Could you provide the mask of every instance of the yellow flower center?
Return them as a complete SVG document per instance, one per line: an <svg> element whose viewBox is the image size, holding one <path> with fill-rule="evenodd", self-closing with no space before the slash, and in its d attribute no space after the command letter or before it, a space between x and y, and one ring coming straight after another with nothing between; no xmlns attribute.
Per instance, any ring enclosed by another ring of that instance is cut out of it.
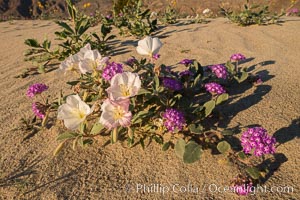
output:
<svg viewBox="0 0 300 200"><path fill-rule="evenodd" d="M130 96L130 89L126 86L122 84L121 83L120 88L122 96L124 96L125 97Z"/></svg>
<svg viewBox="0 0 300 200"><path fill-rule="evenodd" d="M118 106L118 108L117 106L114 110L114 120L118 120L122 118L123 118L123 117L125 113L123 109L122 108Z"/></svg>

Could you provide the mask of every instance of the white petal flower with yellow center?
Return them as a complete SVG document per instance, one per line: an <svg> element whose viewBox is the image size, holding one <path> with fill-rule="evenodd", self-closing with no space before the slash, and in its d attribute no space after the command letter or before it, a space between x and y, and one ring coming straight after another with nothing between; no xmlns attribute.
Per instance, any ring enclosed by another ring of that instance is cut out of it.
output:
<svg viewBox="0 0 300 200"><path fill-rule="evenodd" d="M149 56L152 58L153 55L158 53L163 44L161 42L158 38L153 38L149 36L147 36L142 40L141 40L138 42L137 51L140 55L144 55Z"/></svg>
<svg viewBox="0 0 300 200"><path fill-rule="evenodd" d="M79 63L79 68L82 74L86 74L88 72L94 72L92 71L98 69L102 69L104 65L108 62L109 58L108 57L104 57L104 59L99 52L97 51L99 50L88 50L84 53L83 58Z"/></svg>
<svg viewBox="0 0 300 200"><path fill-rule="evenodd" d="M83 101L82 101L78 95L71 95L67 97L66 102L66 103L59 106L58 110L58 114L57 118L61 120L64 120L64 124L67 128L71 130L75 130L79 128L80 124L86 119L86 116L92 113L92 109Z"/></svg>
<svg viewBox="0 0 300 200"><path fill-rule="evenodd" d="M141 87L141 81L138 74L136 73L128 72L125 72L117 74L111 79L111 85L106 91L108 92L109 98L113 101L117 101L127 99L134 96L138 94L139 90Z"/></svg>
<svg viewBox="0 0 300 200"><path fill-rule="evenodd" d="M65 75L67 72L71 72L71 71L75 72L79 72L78 63L76 60L78 59L76 55L71 55L60 64L59 69L64 72Z"/></svg>
<svg viewBox="0 0 300 200"><path fill-rule="evenodd" d="M103 103L101 107L102 114L101 114L99 122L100 123L109 129L112 129L121 126L125 127L130 125L132 116L132 114L129 110L129 100L125 100L116 102L112 102L112 101L108 99L103 102Z"/></svg>

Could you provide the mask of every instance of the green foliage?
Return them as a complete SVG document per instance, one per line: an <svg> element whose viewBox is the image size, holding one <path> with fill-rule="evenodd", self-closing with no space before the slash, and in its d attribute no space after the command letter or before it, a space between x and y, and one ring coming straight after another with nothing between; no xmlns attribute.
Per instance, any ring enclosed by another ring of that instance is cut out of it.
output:
<svg viewBox="0 0 300 200"><path fill-rule="evenodd" d="M221 8L223 14L231 21L241 26L247 26L255 24L261 25L274 24L279 23L280 17L281 17L285 14L283 13L279 14L279 15L270 13L269 10L268 6L251 5L248 0L246 1L248 2L244 5L244 9L239 12L235 12Z"/></svg>
<svg viewBox="0 0 300 200"><path fill-rule="evenodd" d="M157 19L151 19L151 13L150 9L145 9L145 11L142 7L142 0L128 0L124 1L122 0L118 0L114 2L113 15L113 19L111 23L120 30L120 34L123 35L129 35L127 34L133 35L138 37L142 37L146 35L149 35L157 29Z"/></svg>
<svg viewBox="0 0 300 200"><path fill-rule="evenodd" d="M174 24L178 22L178 12L170 5L168 5L165 10L160 19L160 21L161 21L165 24Z"/></svg>
<svg viewBox="0 0 300 200"><path fill-rule="evenodd" d="M224 154L228 153L231 148L231 146L228 142L224 141L222 141L218 143L217 148L220 153Z"/></svg>
<svg viewBox="0 0 300 200"><path fill-rule="evenodd" d="M201 146L194 141L190 141L187 143L182 139L178 139L176 144L175 145L175 152L178 157L183 160L184 163L193 163L199 160L202 153L202 151Z"/></svg>
<svg viewBox="0 0 300 200"><path fill-rule="evenodd" d="M106 24L102 24L100 32L100 36L94 32L87 34L87 30L93 25L90 17L88 17L85 15L79 15L77 9L70 0L66 0L67 4L68 12L71 19L70 22L58 21L54 22L61 28L61 31L54 32L56 36L55 40L61 41L55 49L51 48L51 42L47 39L40 43L35 39L29 39L25 40L25 44L30 47L24 54L26 61L32 61L36 65L40 67L38 71L43 72L45 67L52 61L56 60L61 61L71 55L76 53L84 46L88 43L90 44L92 49L97 49L100 53L105 54L109 49L107 42L115 37L114 35L109 35L112 28Z"/></svg>

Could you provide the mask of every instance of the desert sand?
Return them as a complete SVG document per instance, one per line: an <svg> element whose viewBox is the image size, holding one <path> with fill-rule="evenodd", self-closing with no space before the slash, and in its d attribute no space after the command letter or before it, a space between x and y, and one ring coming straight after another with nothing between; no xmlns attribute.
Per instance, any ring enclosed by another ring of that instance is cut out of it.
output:
<svg viewBox="0 0 300 200"><path fill-rule="evenodd" d="M0 23L0 72L1 88L0 121L1 125L0 140L0 199L104 199L275 199L300 199L300 168L299 141L300 131L299 121L300 113L300 47L300 18L289 17L280 25L240 27L223 18L212 19L209 24L176 25L163 28L156 34L164 44L160 52L161 56L158 63L174 64L184 58L195 58L204 66L226 62L233 53L243 53L249 59L241 66L250 67L262 76L264 83L256 87L242 87L230 94L232 98L222 111L227 118L222 122L223 126L232 127L258 124L267 129L269 133L275 136L279 145L275 156L276 160L271 162L271 172L264 184L267 188L287 186L293 188L293 192L258 193L247 197L240 197L232 193L215 191L215 185L221 187L229 186L229 182L236 174L235 168L220 163L221 155L213 155L207 150L200 161L189 165L183 164L172 151L162 152L159 145L152 143L144 150L139 146L130 149L119 143L102 147L109 138L103 138L92 146L84 149L78 147L74 152L69 146L54 158L52 153L58 143L55 139L60 130L55 127L39 132L26 140L27 135L24 131L14 130L22 117L31 115L31 102L26 96L26 90L31 83L43 82L50 86L48 92L53 97L57 96L61 88L66 94L70 89L64 84L68 80L72 80L72 76L63 76L55 70L41 75L33 75L20 80L13 77L32 64L23 61L23 53L26 48L23 41L28 38L36 38L40 40L46 37L53 39L53 32L59 29L52 21L17 21ZM114 61L123 62L132 55L139 57L134 49L138 42L134 37L118 38L112 45L114 49L111 55ZM140 185L151 186L151 184L160 184L171 189L175 186L175 191L163 192L136 191ZM195 188L191 191L181 192L180 187ZM199 192L193 192L197 187Z"/></svg>

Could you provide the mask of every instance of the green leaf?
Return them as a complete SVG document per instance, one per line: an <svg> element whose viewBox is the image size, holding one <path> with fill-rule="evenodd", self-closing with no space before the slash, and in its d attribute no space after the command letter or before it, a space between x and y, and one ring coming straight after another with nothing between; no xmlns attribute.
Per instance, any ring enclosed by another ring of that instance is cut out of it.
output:
<svg viewBox="0 0 300 200"><path fill-rule="evenodd" d="M65 141L64 141L60 143L56 148L53 153L54 157L55 156L60 152L63 147L65 143Z"/></svg>
<svg viewBox="0 0 300 200"><path fill-rule="evenodd" d="M57 24L65 29L65 31L70 32L68 33L73 33L74 35L74 31L67 23L60 21L56 21L56 25Z"/></svg>
<svg viewBox="0 0 300 200"><path fill-rule="evenodd" d="M255 167L248 167L247 169L246 167L246 171L253 179L257 180L258 178L259 180L260 174L259 170Z"/></svg>
<svg viewBox="0 0 300 200"><path fill-rule="evenodd" d="M139 95L151 93L150 91L145 89L141 88L138 93L137 95Z"/></svg>
<svg viewBox="0 0 300 200"><path fill-rule="evenodd" d="M203 127L200 125L190 124L188 127L191 133L199 134L203 133Z"/></svg>
<svg viewBox="0 0 300 200"><path fill-rule="evenodd" d="M223 135L228 135L226 136L230 135L234 135L234 132L231 130L226 129L228 130L224 130L220 133Z"/></svg>
<svg viewBox="0 0 300 200"><path fill-rule="evenodd" d="M162 147L162 151L167 151L169 148L171 143L170 142L169 140L168 142L164 143Z"/></svg>
<svg viewBox="0 0 300 200"><path fill-rule="evenodd" d="M215 101L213 100L211 100L207 102L203 105L205 108L205 117L209 116L212 112L215 107Z"/></svg>
<svg viewBox="0 0 300 200"><path fill-rule="evenodd" d="M80 81L70 81L65 83L68 83L66 84L73 86L77 85Z"/></svg>
<svg viewBox="0 0 300 200"><path fill-rule="evenodd" d="M185 140L181 139L178 139L176 143L174 148L175 152L175 153L179 158L183 159L183 156L185 151L185 147L186 143Z"/></svg>
<svg viewBox="0 0 300 200"><path fill-rule="evenodd" d="M220 95L219 95L216 100L216 105L220 104L225 101L228 100L229 97L228 93L224 93Z"/></svg>
<svg viewBox="0 0 300 200"><path fill-rule="evenodd" d="M92 128L90 134L94 135L100 133L100 131L105 127L103 125L99 123L95 123Z"/></svg>
<svg viewBox="0 0 300 200"><path fill-rule="evenodd" d="M228 71L232 73L233 72L234 72L235 67L230 61L226 61L228 62L224 65L227 67Z"/></svg>
<svg viewBox="0 0 300 200"><path fill-rule="evenodd" d="M193 141L191 141L187 143L185 147L185 150L183 155L183 159L184 163L193 163L199 160L202 152L201 146L195 142Z"/></svg>
<svg viewBox="0 0 300 200"><path fill-rule="evenodd" d="M83 141L83 146L85 146L93 144L94 140L93 142L93 139L89 138L85 139Z"/></svg>
<svg viewBox="0 0 300 200"><path fill-rule="evenodd" d="M226 141L222 141L218 143L217 148L220 153L224 154L230 150L231 149L231 145L227 142Z"/></svg>
<svg viewBox="0 0 300 200"><path fill-rule="evenodd" d="M244 152L243 153L242 151L238 153L238 157L242 160L245 160L247 158Z"/></svg>
<svg viewBox="0 0 300 200"><path fill-rule="evenodd" d="M37 40L33 39L26 39L24 43L29 46L37 48L40 48L41 47Z"/></svg>
<svg viewBox="0 0 300 200"><path fill-rule="evenodd" d="M156 92L159 88L159 79L157 75L155 75L154 79L155 87Z"/></svg>
<svg viewBox="0 0 300 200"><path fill-rule="evenodd" d="M74 138L78 136L78 134L77 133L69 132L65 132L59 135L58 136L56 139L57 141L62 140Z"/></svg>
<svg viewBox="0 0 300 200"><path fill-rule="evenodd" d="M158 144L163 144L163 140L162 137L155 135L152 137Z"/></svg>

